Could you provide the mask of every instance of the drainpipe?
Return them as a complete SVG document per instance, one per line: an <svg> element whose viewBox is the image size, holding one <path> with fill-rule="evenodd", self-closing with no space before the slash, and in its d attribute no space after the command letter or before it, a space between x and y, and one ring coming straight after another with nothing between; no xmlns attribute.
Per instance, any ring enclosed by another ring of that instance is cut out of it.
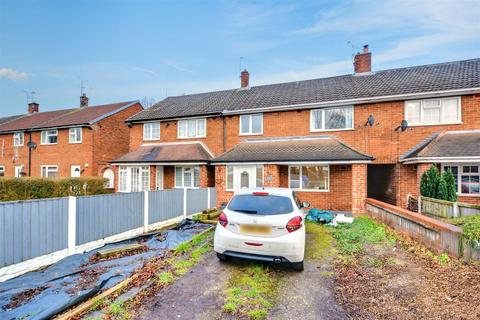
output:
<svg viewBox="0 0 480 320"><path fill-rule="evenodd" d="M227 140L226 142L227 136L226 119L225 113L223 112L222 111L221 115L223 122L223 152L226 152L226 148Z"/></svg>
<svg viewBox="0 0 480 320"><path fill-rule="evenodd" d="M32 136L31 132L29 132L29 136L28 151L28 176L31 177L31 156L32 146L31 148L32 140Z"/></svg>

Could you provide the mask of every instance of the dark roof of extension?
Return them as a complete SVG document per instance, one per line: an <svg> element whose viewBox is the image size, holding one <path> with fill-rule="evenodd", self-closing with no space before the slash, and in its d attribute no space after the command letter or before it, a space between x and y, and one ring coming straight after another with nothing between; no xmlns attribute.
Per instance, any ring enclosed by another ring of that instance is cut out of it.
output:
<svg viewBox="0 0 480 320"><path fill-rule="evenodd" d="M315 137L297 137L247 140L237 145L232 149L216 158L211 162L218 163L249 162L268 162L277 163L294 161L298 162L339 161L366 161L373 160L373 158L356 150L333 137L329 136L319 136Z"/></svg>
<svg viewBox="0 0 480 320"><path fill-rule="evenodd" d="M219 114L223 111L239 111L249 109L315 103L325 103L353 99L370 98L408 94L433 92L447 90L476 88L480 87L480 59L467 60L378 71L368 74L353 74L302 81L256 86L246 89L236 89L188 95L169 97L159 102L152 107L141 112L126 121L137 121L159 119L168 119L182 117Z"/></svg>
<svg viewBox="0 0 480 320"><path fill-rule="evenodd" d="M436 133L418 145L401 157L400 161L406 161L416 159L446 157L450 158L471 157L480 157L480 130L474 130L470 131L448 131L442 134Z"/></svg>
<svg viewBox="0 0 480 320"><path fill-rule="evenodd" d="M0 120L0 132L5 132L21 130L33 130L49 128L79 125L91 125L110 115L115 113L138 102L136 101L127 101L129 102L124 102L102 105L77 108L34 113L15 116L8 121L2 122Z"/></svg>
<svg viewBox="0 0 480 320"><path fill-rule="evenodd" d="M212 157L208 150L199 142L194 142L192 143L162 143L158 144L144 145L135 150L124 155L110 162L113 163L153 163L157 162L161 163L188 162L206 162L211 161Z"/></svg>
<svg viewBox="0 0 480 320"><path fill-rule="evenodd" d="M1 125L9 121L11 121L19 117L24 116L22 115L16 115L12 116L2 117L0 119L0 125Z"/></svg>

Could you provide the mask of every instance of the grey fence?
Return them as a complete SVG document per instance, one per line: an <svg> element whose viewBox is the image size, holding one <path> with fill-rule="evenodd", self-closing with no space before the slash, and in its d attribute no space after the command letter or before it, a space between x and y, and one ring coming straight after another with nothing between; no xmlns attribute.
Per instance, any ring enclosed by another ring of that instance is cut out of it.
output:
<svg viewBox="0 0 480 320"><path fill-rule="evenodd" d="M83 244L110 236L143 226L144 198L143 192L136 192L134 193L119 193L106 195L88 196L77 198L76 218L76 244L79 245Z"/></svg>
<svg viewBox="0 0 480 320"><path fill-rule="evenodd" d="M74 253L78 246L94 241L117 235L127 231L141 232L150 229L152 224L168 220L177 217L190 214L214 207L216 202L216 192L215 188L203 189L173 189L148 192L148 203L145 203L145 193L141 192L77 197L7 202L0 202L0 268L41 256L67 249L65 255ZM148 222L145 216L148 210Z"/></svg>
<svg viewBox="0 0 480 320"><path fill-rule="evenodd" d="M216 189L214 188L209 188L210 190L210 199L209 208L213 208L217 206L217 198Z"/></svg>
<svg viewBox="0 0 480 320"><path fill-rule="evenodd" d="M187 214L191 214L202 211L208 207L207 199L208 195L208 189L188 189L187 192Z"/></svg>
<svg viewBox="0 0 480 320"><path fill-rule="evenodd" d="M167 190L153 191L149 193L149 224L155 223L170 219L183 215L183 199L184 193L183 189L171 189Z"/></svg>
<svg viewBox="0 0 480 320"><path fill-rule="evenodd" d="M421 208L420 212L431 216L445 218L452 218L480 214L480 205L477 205L459 202L453 202L442 200L425 197L421 195L420 200Z"/></svg>
<svg viewBox="0 0 480 320"><path fill-rule="evenodd" d="M5 202L0 204L0 267L20 262L67 248L68 210L68 198L60 198L56 199L34 200L25 201Z"/></svg>

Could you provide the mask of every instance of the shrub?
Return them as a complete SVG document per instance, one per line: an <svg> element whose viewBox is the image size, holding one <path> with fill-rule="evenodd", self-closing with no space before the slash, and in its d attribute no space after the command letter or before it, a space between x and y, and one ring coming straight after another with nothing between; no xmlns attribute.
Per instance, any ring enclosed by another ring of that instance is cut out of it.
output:
<svg viewBox="0 0 480 320"><path fill-rule="evenodd" d="M455 178L453 174L450 170L446 170L443 174L443 178L446 184L447 190L445 201L446 200L454 202L457 201L456 187L455 182Z"/></svg>
<svg viewBox="0 0 480 320"><path fill-rule="evenodd" d="M438 169L434 164L433 166L422 174L420 185L420 189L421 195L426 197L455 202L457 198L456 193L455 179L453 175L449 170L444 172L441 176Z"/></svg>
<svg viewBox="0 0 480 320"><path fill-rule="evenodd" d="M420 191L422 196L433 198L437 198L437 193L440 175L437 167L433 165L431 168L424 172L421 178L420 187Z"/></svg>
<svg viewBox="0 0 480 320"><path fill-rule="evenodd" d="M35 199L70 196L89 195L109 193L112 191L104 188L106 182L106 178L92 177L83 177L79 178L57 178L53 179L49 178L0 178L0 201L9 201Z"/></svg>
<svg viewBox="0 0 480 320"><path fill-rule="evenodd" d="M463 233L465 238L469 244L474 244L480 242L480 215L474 215L470 216L466 216L464 219L463 229Z"/></svg>

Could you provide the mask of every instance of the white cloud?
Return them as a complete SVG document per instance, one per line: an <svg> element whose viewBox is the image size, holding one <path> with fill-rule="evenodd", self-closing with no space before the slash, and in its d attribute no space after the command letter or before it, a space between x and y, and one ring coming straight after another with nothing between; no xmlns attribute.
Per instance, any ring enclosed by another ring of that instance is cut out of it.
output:
<svg viewBox="0 0 480 320"><path fill-rule="evenodd" d="M195 72L183 66L179 63L169 60L165 60L164 59L163 64L176 70L179 71L192 74L195 74Z"/></svg>
<svg viewBox="0 0 480 320"><path fill-rule="evenodd" d="M0 78L6 78L12 80L24 80L28 79L29 75L25 72L21 72L10 68L0 68Z"/></svg>
<svg viewBox="0 0 480 320"><path fill-rule="evenodd" d="M144 73L149 74L153 76L157 76L158 75L155 71L148 69L136 67L131 68L135 71L138 71Z"/></svg>

